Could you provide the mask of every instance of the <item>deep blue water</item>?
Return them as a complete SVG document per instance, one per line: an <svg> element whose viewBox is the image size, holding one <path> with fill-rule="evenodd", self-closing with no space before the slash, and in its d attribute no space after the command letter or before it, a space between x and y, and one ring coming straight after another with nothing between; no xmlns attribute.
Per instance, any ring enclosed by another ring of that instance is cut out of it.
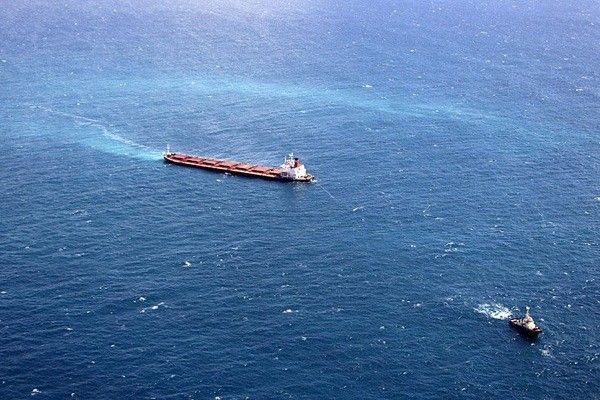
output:
<svg viewBox="0 0 600 400"><path fill-rule="evenodd" d="M0 13L0 398L99 399L141 398L248 399L483 399L600 399L600 9L597 2L467 1L282 2L267 0L133 2L65 0L4 3ZM312 184L287 184L224 175L163 164L160 154L168 142L174 150L277 166L290 150L301 156L318 181ZM527 304L545 331L537 342L528 342L509 329L505 318L522 312Z"/></svg>

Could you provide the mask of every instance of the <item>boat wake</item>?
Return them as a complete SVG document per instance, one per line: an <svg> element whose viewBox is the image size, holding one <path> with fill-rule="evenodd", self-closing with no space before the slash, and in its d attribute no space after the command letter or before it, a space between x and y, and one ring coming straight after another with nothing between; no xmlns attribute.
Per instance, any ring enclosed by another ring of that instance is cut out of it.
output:
<svg viewBox="0 0 600 400"><path fill-rule="evenodd" d="M160 160L162 157L160 152L125 138L110 129L108 125L101 120L90 118L80 115L55 110L47 107L39 106L32 106L29 108L41 110L49 114L56 115L72 119L77 126L88 126L97 129L101 134L81 138L78 142L82 143L90 147L103 152L123 156L127 156L145 160Z"/></svg>
<svg viewBox="0 0 600 400"><path fill-rule="evenodd" d="M511 317L512 313L510 309L502 305L494 303L488 304L490 303L483 303L485 304L480 304L476 307L474 309L475 312L486 315L488 317L494 319L502 320L506 320Z"/></svg>

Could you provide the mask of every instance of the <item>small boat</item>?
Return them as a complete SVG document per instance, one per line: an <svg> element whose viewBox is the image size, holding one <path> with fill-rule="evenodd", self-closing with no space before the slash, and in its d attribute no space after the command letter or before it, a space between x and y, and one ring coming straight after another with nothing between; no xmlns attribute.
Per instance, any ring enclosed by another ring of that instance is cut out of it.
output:
<svg viewBox="0 0 600 400"><path fill-rule="evenodd" d="M540 333L542 333L542 329L538 326L535 323L529 312L530 308L526 306L526 313L524 317L520 318L514 318L509 320L509 325L514 328L526 337L534 339L537 338Z"/></svg>

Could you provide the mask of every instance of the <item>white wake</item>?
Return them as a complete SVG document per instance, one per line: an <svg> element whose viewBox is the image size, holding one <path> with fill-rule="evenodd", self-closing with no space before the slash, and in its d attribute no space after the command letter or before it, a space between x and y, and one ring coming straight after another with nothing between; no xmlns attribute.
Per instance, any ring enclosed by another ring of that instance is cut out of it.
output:
<svg viewBox="0 0 600 400"><path fill-rule="evenodd" d="M478 313L483 314L492 319L505 320L511 317L512 313L510 309L500 304L494 303L488 304L490 303L480 304L473 310Z"/></svg>

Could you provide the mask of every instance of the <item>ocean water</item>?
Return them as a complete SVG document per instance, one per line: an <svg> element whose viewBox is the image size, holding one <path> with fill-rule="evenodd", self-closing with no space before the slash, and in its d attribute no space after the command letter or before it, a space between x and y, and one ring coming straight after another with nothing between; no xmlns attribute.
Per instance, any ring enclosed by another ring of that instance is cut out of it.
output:
<svg viewBox="0 0 600 400"><path fill-rule="evenodd" d="M600 10L597 1L557 2L472 0L303 2L256 1L36 1L4 3L0 13L0 399L100 399L481 399L600 399ZM176 151L275 165L293 150L319 180L311 184L289 184L238 177L163 164L160 153L168 143ZM526 304L545 331L535 343L509 329L506 318L522 313Z"/></svg>

